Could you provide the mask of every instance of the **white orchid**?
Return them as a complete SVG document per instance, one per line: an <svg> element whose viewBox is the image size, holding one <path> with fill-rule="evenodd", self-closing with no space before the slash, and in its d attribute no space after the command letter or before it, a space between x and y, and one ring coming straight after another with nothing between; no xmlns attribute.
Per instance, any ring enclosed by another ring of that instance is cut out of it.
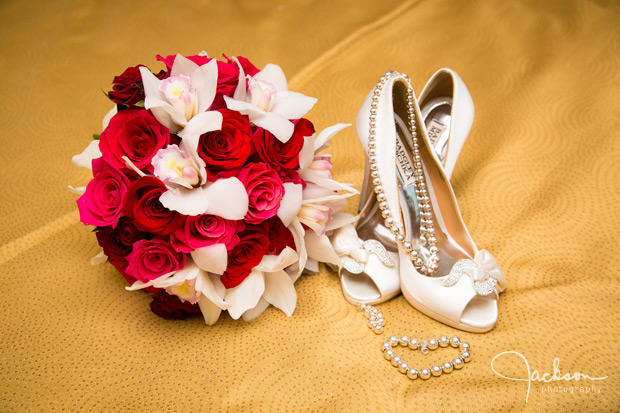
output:
<svg viewBox="0 0 620 413"><path fill-rule="evenodd" d="M332 231L354 221L355 217L350 214L342 212L346 204L346 199L358 193L351 185L339 183L331 175L331 163L328 155L315 155L331 145L331 138L350 124L337 124L327 128L316 136L305 138L304 146L300 154L300 176L307 184L302 193L302 201L296 217L292 221L289 228L293 234L299 256L299 271L305 270L315 273L319 270L318 263L322 262L336 264L340 261L331 244L327 235ZM310 230L304 230L302 223L306 225Z"/></svg>
<svg viewBox="0 0 620 413"><path fill-rule="evenodd" d="M216 93L218 73L217 64L215 58L206 64L200 66L181 55L177 54L171 69L170 76L163 80L159 79L145 67L141 66L140 70L144 87L145 96L144 107L149 110L160 123L168 128L171 133L175 133L182 137L187 134L191 134L199 136L204 133L221 129L222 115L216 111L208 111L212 104Z"/></svg>
<svg viewBox="0 0 620 413"><path fill-rule="evenodd" d="M267 64L264 69L253 76L247 76L247 87L246 78L242 66L235 57L240 71L238 85L232 98L228 96L223 96L228 108L247 115L252 123L269 131L279 140L284 143L288 141L293 134L294 126L290 120L300 119L313 107L317 99L295 92L288 90L287 80L281 68L274 64Z"/></svg>

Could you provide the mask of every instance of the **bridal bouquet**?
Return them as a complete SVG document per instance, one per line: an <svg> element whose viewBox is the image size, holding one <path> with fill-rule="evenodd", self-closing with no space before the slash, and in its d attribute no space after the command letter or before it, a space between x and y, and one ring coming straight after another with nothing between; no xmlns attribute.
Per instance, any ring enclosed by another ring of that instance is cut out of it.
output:
<svg viewBox="0 0 620 413"><path fill-rule="evenodd" d="M329 146L332 136L348 125L337 124L316 135L313 123L303 117L318 100L289 90L285 75L279 66L269 63L260 71L247 58L235 57L221 61L210 58L203 52L195 56L157 56L167 67L156 75L143 65L131 67L115 78L108 96L116 105L104 118L103 129L80 155L73 158L75 164L93 169L93 177L86 187L70 188L81 195L77 202L82 223L93 226L102 251L92 263L109 261L130 284L126 290L144 290L152 294L151 310L163 318L177 319L201 312L207 324L213 325L225 309L233 319L252 320L272 304L290 317L295 308L297 297L294 284L303 271L317 272L319 261L337 264L339 260L326 234L352 221L352 216L342 212L347 198L357 192L348 185L337 182L332 178L330 155L318 154Z"/></svg>

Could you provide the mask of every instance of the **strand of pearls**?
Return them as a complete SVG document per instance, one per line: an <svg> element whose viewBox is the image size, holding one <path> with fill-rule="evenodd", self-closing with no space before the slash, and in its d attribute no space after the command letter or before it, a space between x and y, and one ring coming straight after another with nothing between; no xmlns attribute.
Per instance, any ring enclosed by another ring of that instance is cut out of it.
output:
<svg viewBox="0 0 620 413"><path fill-rule="evenodd" d="M390 70L383 76L375 86L372 98L369 120L369 131L368 150L369 166L374 190L385 225L394 236L397 243L401 245L416 269L421 274L430 276L436 273L440 261L439 250L436 244L434 217L424 174L417 136L416 128L413 90L411 86L407 75ZM376 117L378 105L382 90L386 82L393 76L401 76L406 82L408 87L407 92L408 127L412 137L412 142L415 182L414 186L420 212L420 244L428 249L428 259L420 250L416 250L410 242L405 240L405 230L397 225L389 208L379 174L376 156Z"/></svg>
<svg viewBox="0 0 620 413"><path fill-rule="evenodd" d="M387 342L382 343L381 348L385 359L391 362L392 365L397 368L399 372L406 374L408 378L414 380L418 378L425 380L429 379L431 376L436 377L450 373L454 370L458 370L464 367L464 363L471 361L470 345L466 342L461 342L457 336L453 336L450 340L446 336L442 336L438 339L432 338L418 342L416 338L410 338L405 335L399 337L392 335ZM459 348L461 352L459 356L455 357L452 361L446 361L440 365L434 363L430 368L424 367L419 370L409 367L409 364L393 351L392 348L400 345L415 350L419 349L424 355L428 354L430 350L434 350L440 347L448 347L448 345Z"/></svg>
<svg viewBox="0 0 620 413"><path fill-rule="evenodd" d="M432 376L437 377L441 375L450 373L454 370L459 370L463 368L464 364L471 360L470 344L466 342L461 342L458 336L453 336L450 340L446 336L442 336L438 339L432 338L420 341L402 334L400 338L395 335L391 335L388 341L382 343L381 348L385 359L391 362L392 365L397 368L399 372L406 374L408 378L413 380L419 378L426 380ZM423 368L419 370L412 368L402 358L394 352L393 348L399 345L414 350L419 350L426 356L430 351L439 348L445 348L449 346L460 349L460 354L451 361L447 361L441 364L434 364L429 368ZM375 334L382 334L385 321L381 312L371 305L361 304L357 308L364 311L365 315L369 320L369 326Z"/></svg>

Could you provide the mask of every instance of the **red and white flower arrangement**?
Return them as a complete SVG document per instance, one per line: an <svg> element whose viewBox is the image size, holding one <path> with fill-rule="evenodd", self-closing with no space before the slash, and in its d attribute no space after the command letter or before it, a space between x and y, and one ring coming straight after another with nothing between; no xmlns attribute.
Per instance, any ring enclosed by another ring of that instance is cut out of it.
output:
<svg viewBox="0 0 620 413"><path fill-rule="evenodd" d="M247 59L239 57L219 61L202 54L186 57L178 54L159 58L167 67L156 75L143 65L128 68L113 80L113 88L107 95L116 105L104 118L103 131L83 152L73 158L74 164L92 169L93 177L86 187L70 188L81 195L77 202L82 223L96 227L96 236L102 251L92 262L97 263L108 260L130 283L126 290L144 290L153 294L152 311L165 318L178 319L200 311L208 325L214 324L225 309L233 319L252 320L272 304L290 317L295 308L297 297L294 284L303 271L317 272L320 261L336 264L340 261L326 235L354 219L343 211L347 198L357 192L348 185L339 183L332 178L330 155L318 154L329 146L332 136L348 125L336 124L317 135L311 122L303 117L318 100L289 90L285 75L278 65L268 64L260 71Z"/></svg>

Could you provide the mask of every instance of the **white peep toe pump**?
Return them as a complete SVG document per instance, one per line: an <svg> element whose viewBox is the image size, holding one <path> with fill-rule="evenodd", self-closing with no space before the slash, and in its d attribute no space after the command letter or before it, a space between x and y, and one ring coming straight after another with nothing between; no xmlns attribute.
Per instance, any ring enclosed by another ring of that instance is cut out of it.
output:
<svg viewBox="0 0 620 413"><path fill-rule="evenodd" d="M456 72L448 68L442 68L433 74L420 94L418 101L429 140L443 167L446 177L450 179L462 148L472 127L474 116L474 105L470 94L465 84Z"/></svg>
<svg viewBox="0 0 620 413"><path fill-rule="evenodd" d="M420 122L422 115L407 76L394 72L388 72L381 79L368 97L364 105L370 107L366 133L358 128L359 139L374 151L368 157L370 176L377 203L383 217L385 226L398 246L401 290L406 299L416 308L427 315L450 326L470 332L486 332L493 328L498 318L497 302L499 295L506 287L506 280L495 260L486 250L478 250L464 224L451 187L432 144Z"/></svg>
<svg viewBox="0 0 620 413"><path fill-rule="evenodd" d="M356 224L348 225L336 231L331 238L332 245L341 259L340 267L332 269L339 273L344 296L352 304L377 304L400 294L397 247L390 232L385 226L372 190L371 172L368 166L368 143L362 139L362 143L366 154L364 181L358 209L360 215ZM450 174L453 169L461 149L473 122L473 101L464 83L456 73L449 69L441 69L434 74L424 87L425 104L422 109L427 126L431 128L436 140L434 147L443 161L450 165ZM359 136L366 136L371 109L369 97L358 113L356 124Z"/></svg>

